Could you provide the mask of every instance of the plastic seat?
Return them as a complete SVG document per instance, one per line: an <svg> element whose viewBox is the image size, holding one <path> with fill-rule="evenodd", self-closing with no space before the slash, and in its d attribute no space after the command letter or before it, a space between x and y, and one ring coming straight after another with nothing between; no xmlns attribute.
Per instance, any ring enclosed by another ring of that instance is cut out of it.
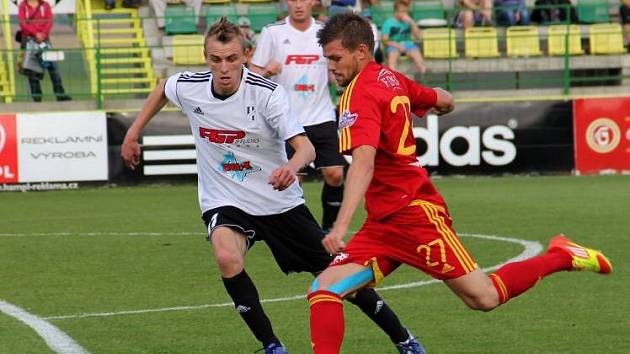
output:
<svg viewBox="0 0 630 354"><path fill-rule="evenodd" d="M418 21L426 19L445 19L444 6L441 0L425 0L423 1L417 1L413 2L411 12L411 16L414 20Z"/></svg>
<svg viewBox="0 0 630 354"><path fill-rule="evenodd" d="M500 55L498 48L498 37L496 29L491 27L474 27L466 30L465 35L465 56L471 58L478 58L499 57Z"/></svg>
<svg viewBox="0 0 630 354"><path fill-rule="evenodd" d="M215 22L220 20L224 15L230 22L235 23L237 22L238 16L235 5L230 4L224 5L212 5L206 6L206 23L208 27L212 25Z"/></svg>
<svg viewBox="0 0 630 354"><path fill-rule="evenodd" d="M250 20L252 29L257 32L260 32L264 26L277 21L278 11L276 5L272 3L267 4L248 4L247 9L247 16Z"/></svg>
<svg viewBox="0 0 630 354"><path fill-rule="evenodd" d="M425 58L432 58L441 59L454 58L458 57L456 46L456 32L454 29L442 28L431 28L423 30L423 53Z"/></svg>
<svg viewBox="0 0 630 354"><path fill-rule="evenodd" d="M581 42L581 33L579 25L551 25L548 29L548 47L549 55L565 55L566 51L566 37L568 33L568 55L580 55L584 54Z"/></svg>
<svg viewBox="0 0 630 354"><path fill-rule="evenodd" d="M610 23L606 24L594 24L589 26L589 34L590 54L616 54L625 53L625 49L623 45L622 26L617 23Z"/></svg>
<svg viewBox="0 0 630 354"><path fill-rule="evenodd" d="M577 7L577 14L578 20L582 23L607 23L610 21L609 10L609 5L608 0L578 0Z"/></svg>
<svg viewBox="0 0 630 354"><path fill-rule="evenodd" d="M183 34L196 33L197 31L196 18L193 7L181 6L174 6L168 5L165 11L165 32L169 34Z"/></svg>
<svg viewBox="0 0 630 354"><path fill-rule="evenodd" d="M538 56L542 55L540 48L538 28L534 26L513 26L507 28L506 33L507 51L507 55L511 57L525 57Z"/></svg>
<svg viewBox="0 0 630 354"><path fill-rule="evenodd" d="M205 59L203 53L204 35L175 35L172 42L173 48L173 63L176 65L201 65L205 64Z"/></svg>

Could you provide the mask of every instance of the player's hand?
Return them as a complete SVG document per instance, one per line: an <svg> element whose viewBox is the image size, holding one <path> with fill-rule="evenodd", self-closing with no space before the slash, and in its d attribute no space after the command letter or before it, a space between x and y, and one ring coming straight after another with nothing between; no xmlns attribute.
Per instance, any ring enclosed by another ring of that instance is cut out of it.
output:
<svg viewBox="0 0 630 354"><path fill-rule="evenodd" d="M332 255L338 254L340 252L345 248L345 242L343 241L344 235L345 237L346 230L340 227L334 226L331 232L326 235L322 241L322 243L327 252Z"/></svg>
<svg viewBox="0 0 630 354"><path fill-rule="evenodd" d="M282 64L274 61L271 62L265 66L265 70L269 73L270 76L273 76L281 73L282 71Z"/></svg>
<svg viewBox="0 0 630 354"><path fill-rule="evenodd" d="M132 170L135 170L136 166L138 166L140 161L140 156L141 150L140 145L137 141L137 139L132 139L126 137L121 147L121 156L124 161L125 165Z"/></svg>
<svg viewBox="0 0 630 354"><path fill-rule="evenodd" d="M280 167L273 171L269 178L268 183L272 185L275 190L282 191L289 187L296 180L296 176L297 172L293 168L288 165L285 165Z"/></svg>

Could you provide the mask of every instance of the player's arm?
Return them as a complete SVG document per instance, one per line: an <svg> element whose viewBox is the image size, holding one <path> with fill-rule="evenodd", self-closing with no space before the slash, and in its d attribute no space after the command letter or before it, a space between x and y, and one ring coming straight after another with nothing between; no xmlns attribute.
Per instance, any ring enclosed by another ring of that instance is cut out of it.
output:
<svg viewBox="0 0 630 354"><path fill-rule="evenodd" d="M315 150L312 144L305 134L299 134L287 140L287 142L293 149L295 151L291 159L283 166L273 171L269 179L269 183L273 186L274 189L282 191L295 182L297 174L299 171L315 159Z"/></svg>
<svg viewBox="0 0 630 354"><path fill-rule="evenodd" d="M138 141L140 135L146 125L167 103L168 99L165 93L166 80L161 80L160 82L148 97L133 123L126 133L121 149L121 154L126 166L133 170L139 163L141 150Z"/></svg>
<svg viewBox="0 0 630 354"><path fill-rule="evenodd" d="M251 59L249 69L254 72L267 78L279 74L282 70L282 64L279 63L273 60L273 55L272 55L274 47L273 39L271 33L264 27L261 33L253 56Z"/></svg>
<svg viewBox="0 0 630 354"><path fill-rule="evenodd" d="M331 231L322 241L324 248L331 254L335 254L341 251L345 246L343 239L349 227L355 212L362 200L373 177L376 149L370 145L361 145L352 149L352 161L345 179L343 199L337 218Z"/></svg>
<svg viewBox="0 0 630 354"><path fill-rule="evenodd" d="M441 115L449 113L454 110L454 100L452 95L447 91L440 88L433 88L437 95L436 102L434 108L437 114Z"/></svg>

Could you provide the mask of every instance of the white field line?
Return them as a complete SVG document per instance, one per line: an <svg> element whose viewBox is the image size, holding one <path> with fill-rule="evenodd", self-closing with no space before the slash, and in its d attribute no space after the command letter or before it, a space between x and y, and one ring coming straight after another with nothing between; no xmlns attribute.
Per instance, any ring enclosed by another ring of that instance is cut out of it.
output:
<svg viewBox="0 0 630 354"><path fill-rule="evenodd" d="M86 313L71 315L66 315L43 317L47 320L56 320L91 317L103 317L138 314L161 312L178 311L193 310L209 308L231 307L235 305L231 302L221 303L173 307L112 312L92 313ZM459 233L459 236L478 238L494 241L498 241L516 243L521 245L525 248L520 254L500 264L482 269L485 273L496 269L507 263L519 261L532 257L541 252L543 248L539 242L489 235ZM439 280L432 279L423 281L400 284L383 287L378 288L378 291L386 291L407 288L412 288L440 282ZM305 294L269 299L262 299L260 303L268 303L301 300L305 300Z"/></svg>
<svg viewBox="0 0 630 354"><path fill-rule="evenodd" d="M53 325L43 319L7 302L0 300L0 312L4 313L19 320L34 329L46 343L50 349L59 354L89 354L89 353L65 333Z"/></svg>

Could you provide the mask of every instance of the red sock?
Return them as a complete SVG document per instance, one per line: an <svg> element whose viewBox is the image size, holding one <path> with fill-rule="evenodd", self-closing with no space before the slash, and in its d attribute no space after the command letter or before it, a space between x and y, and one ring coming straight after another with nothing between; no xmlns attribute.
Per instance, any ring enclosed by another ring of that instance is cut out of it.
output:
<svg viewBox="0 0 630 354"><path fill-rule="evenodd" d="M344 334L344 316L342 299L336 294L325 290L319 290L311 293L307 296L310 306L311 343L315 354L339 354Z"/></svg>
<svg viewBox="0 0 630 354"><path fill-rule="evenodd" d="M546 276L559 271L572 269L572 256L561 250L553 249L542 255L533 257L524 261L506 264L494 273L489 275L499 295L500 303L504 303L510 299L519 295L535 285L539 280Z"/></svg>

